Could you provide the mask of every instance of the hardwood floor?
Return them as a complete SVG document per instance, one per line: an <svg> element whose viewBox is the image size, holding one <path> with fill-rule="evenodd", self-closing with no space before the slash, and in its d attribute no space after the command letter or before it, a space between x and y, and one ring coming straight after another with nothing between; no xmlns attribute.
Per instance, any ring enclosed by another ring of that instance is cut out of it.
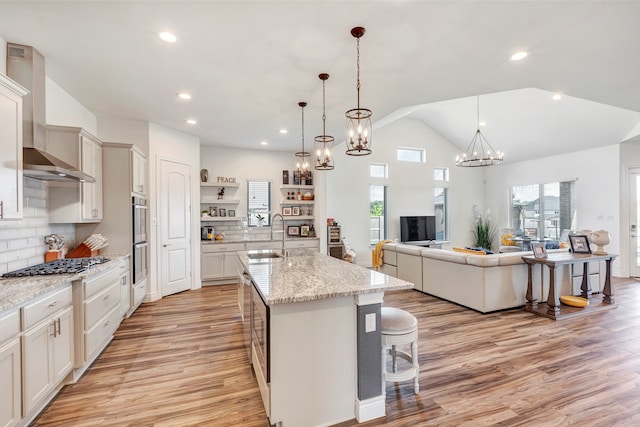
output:
<svg viewBox="0 0 640 427"><path fill-rule="evenodd" d="M360 425L354 419L338 426L569 426L640 426L640 282L616 280L616 296L618 308L586 317L554 321L517 309L485 315L414 291L390 293L385 296L385 304L406 309L419 319L420 395L413 395L412 381L387 385L386 416ZM242 340L242 328L237 307L235 285L222 285L186 292L144 305L117 330L115 339L77 384L67 386L35 422L34 426L268 426L257 384L251 372Z"/></svg>

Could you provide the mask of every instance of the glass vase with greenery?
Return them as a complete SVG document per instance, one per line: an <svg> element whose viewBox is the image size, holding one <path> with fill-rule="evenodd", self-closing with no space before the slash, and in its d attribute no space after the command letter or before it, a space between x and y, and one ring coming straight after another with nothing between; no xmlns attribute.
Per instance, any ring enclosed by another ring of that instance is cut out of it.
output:
<svg viewBox="0 0 640 427"><path fill-rule="evenodd" d="M489 212L485 215L476 214L475 225L472 230L473 242L474 247L483 248L483 249L492 250L493 243L497 235L497 229L491 219Z"/></svg>

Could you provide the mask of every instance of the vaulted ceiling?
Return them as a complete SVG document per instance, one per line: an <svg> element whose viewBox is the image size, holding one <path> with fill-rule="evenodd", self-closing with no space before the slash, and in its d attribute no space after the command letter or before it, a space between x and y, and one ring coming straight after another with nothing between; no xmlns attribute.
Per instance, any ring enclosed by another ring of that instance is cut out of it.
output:
<svg viewBox="0 0 640 427"><path fill-rule="evenodd" d="M496 148L505 151L507 162L621 142L640 133L640 1L307 1L50 1L4 1L0 2L0 37L7 41L34 46L45 56L48 76L98 116L148 121L198 136L203 144L259 149L295 151L300 147L301 131L299 100L310 103L305 112L305 142L322 132L322 85L317 75L323 71L332 75L327 82L327 132L342 142L344 133L344 112L356 105L356 42L349 32L354 25L367 28L361 43L361 104L374 112L373 120L377 127L403 116L422 121L463 150L476 130L476 95L480 95L480 119L487 122L482 132ZM170 45L158 39L157 32L170 29L179 39ZM530 55L517 63L509 60L511 53L525 49ZM182 90L192 94L192 100L182 101L175 95ZM555 92L563 95L557 102L550 99ZM197 125L185 124L187 118L197 119Z"/></svg>

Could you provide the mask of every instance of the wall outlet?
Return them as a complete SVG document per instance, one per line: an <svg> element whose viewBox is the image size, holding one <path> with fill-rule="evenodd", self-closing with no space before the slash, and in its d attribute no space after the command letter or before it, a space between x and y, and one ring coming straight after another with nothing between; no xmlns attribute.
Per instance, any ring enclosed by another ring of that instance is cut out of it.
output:
<svg viewBox="0 0 640 427"><path fill-rule="evenodd" d="M376 313L370 313L365 315L365 333L374 332L376 331Z"/></svg>

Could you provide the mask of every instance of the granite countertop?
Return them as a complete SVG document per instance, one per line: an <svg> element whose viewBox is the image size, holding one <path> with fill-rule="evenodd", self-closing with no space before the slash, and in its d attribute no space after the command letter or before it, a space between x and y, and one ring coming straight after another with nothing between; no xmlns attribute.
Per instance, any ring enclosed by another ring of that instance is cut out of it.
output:
<svg viewBox="0 0 640 427"><path fill-rule="evenodd" d="M354 295L406 289L410 289L414 287L412 283L369 269L322 254L312 249L290 249L286 258L274 258L250 259L248 254L279 252L270 250L239 251L238 255L246 272L248 272L267 305L283 304Z"/></svg>
<svg viewBox="0 0 640 427"><path fill-rule="evenodd" d="M28 301L38 296L58 288L64 287L74 281L81 280L100 273L108 269L121 259L129 257L129 254L109 254L110 261L105 263L94 266L82 272L74 274L59 274L39 276L33 276L13 278L0 278L0 312L19 306Z"/></svg>

